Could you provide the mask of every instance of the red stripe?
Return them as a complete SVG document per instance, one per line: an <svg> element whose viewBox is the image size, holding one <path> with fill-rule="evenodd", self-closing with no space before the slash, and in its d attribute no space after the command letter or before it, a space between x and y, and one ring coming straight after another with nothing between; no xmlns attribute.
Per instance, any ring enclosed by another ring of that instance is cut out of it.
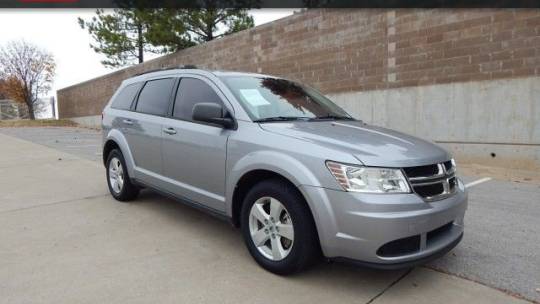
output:
<svg viewBox="0 0 540 304"><path fill-rule="evenodd" d="M19 2L24 3L74 3L80 1L78 0L18 0Z"/></svg>

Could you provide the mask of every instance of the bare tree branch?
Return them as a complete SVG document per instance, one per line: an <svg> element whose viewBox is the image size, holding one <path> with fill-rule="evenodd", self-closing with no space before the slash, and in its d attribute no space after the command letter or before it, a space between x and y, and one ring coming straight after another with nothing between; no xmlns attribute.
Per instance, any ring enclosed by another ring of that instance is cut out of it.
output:
<svg viewBox="0 0 540 304"><path fill-rule="evenodd" d="M13 84L19 85L22 89L22 94L24 101L27 105L31 119L35 119L34 108L40 95L45 94L50 90L54 75L56 66L52 54L30 43L22 41L13 41L0 48L0 78L5 79L11 79Z"/></svg>

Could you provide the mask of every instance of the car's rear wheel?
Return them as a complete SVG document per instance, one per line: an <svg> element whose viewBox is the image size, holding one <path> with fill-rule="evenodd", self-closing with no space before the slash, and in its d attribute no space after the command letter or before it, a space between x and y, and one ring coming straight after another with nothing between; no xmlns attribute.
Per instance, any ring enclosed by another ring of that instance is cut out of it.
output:
<svg viewBox="0 0 540 304"><path fill-rule="evenodd" d="M116 200L123 201L129 201L134 199L138 196L139 192L139 188L135 185L133 185L129 176L125 162L122 153L117 149L113 149L109 154L106 165L108 166L106 171L108 187L111 194Z"/></svg>
<svg viewBox="0 0 540 304"><path fill-rule="evenodd" d="M280 180L268 180L258 184L251 189L246 196L242 207L241 220L241 226L245 242L250 253L260 266L272 272L284 275L300 271L311 265L320 255L319 245L314 222L310 211L303 197L294 186Z"/></svg>

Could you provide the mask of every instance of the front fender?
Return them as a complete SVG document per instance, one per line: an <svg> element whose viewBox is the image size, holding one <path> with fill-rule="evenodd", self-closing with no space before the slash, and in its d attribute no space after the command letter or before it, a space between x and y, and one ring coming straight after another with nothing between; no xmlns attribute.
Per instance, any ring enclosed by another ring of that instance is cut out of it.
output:
<svg viewBox="0 0 540 304"><path fill-rule="evenodd" d="M312 172L303 164L298 160L286 154L273 151L258 151L247 154L237 161L231 169L227 179L226 194L227 202L229 202L228 211L232 215L232 199L236 185L241 178L247 173L256 170L265 170L274 172L281 175L298 187L302 185L320 186L320 182Z"/></svg>
<svg viewBox="0 0 540 304"><path fill-rule="evenodd" d="M233 196L236 185L243 176L248 173L255 170L267 170L279 174L294 184L303 195L312 213L318 232L320 238L323 239L329 233L322 224L323 219L333 218L333 211L329 201L320 198L305 189L318 189L322 187L321 182L311 170L299 160L289 155L283 153L272 151L257 151L246 155L236 162L230 171L230 175L227 179L226 192L226 199L227 205L226 209L227 215L233 217Z"/></svg>
<svg viewBox="0 0 540 304"><path fill-rule="evenodd" d="M119 147L124 157L126 164L129 176L133 177L135 176L134 171L135 163L130 149L127 141L124 135L119 131L115 129L111 129L107 134L105 138L105 143L110 140L114 141Z"/></svg>

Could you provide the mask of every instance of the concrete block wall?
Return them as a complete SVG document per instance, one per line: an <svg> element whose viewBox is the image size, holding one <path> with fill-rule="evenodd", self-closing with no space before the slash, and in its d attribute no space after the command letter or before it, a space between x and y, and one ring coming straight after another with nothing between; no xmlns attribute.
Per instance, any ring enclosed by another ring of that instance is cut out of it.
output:
<svg viewBox="0 0 540 304"><path fill-rule="evenodd" d="M540 76L515 79L504 79L489 81L463 82L382 90L333 94L328 96L358 118L372 124L384 126L431 140L443 145L450 150L463 162L510 168L539 170L540 160Z"/></svg>
<svg viewBox="0 0 540 304"><path fill-rule="evenodd" d="M393 9L389 10L375 9L314 9L217 40L172 54L58 91L59 117L90 121L82 117L99 115L101 110L122 80L136 73L149 69L186 64L195 64L203 68L248 71L279 75L309 84L319 89L358 116L369 122L398 129L444 143L463 159L483 163L524 168L540 168L539 109L537 89L540 75L540 10L508 9Z"/></svg>

